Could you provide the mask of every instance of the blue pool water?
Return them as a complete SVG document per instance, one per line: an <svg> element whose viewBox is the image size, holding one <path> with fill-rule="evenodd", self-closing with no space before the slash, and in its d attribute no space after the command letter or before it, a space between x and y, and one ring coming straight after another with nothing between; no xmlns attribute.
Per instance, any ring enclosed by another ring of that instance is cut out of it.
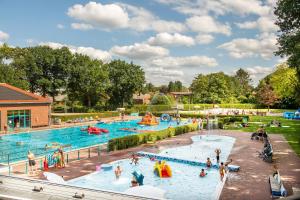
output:
<svg viewBox="0 0 300 200"><path fill-rule="evenodd" d="M130 159L121 160L111 163L115 169L117 165L120 165L123 171L120 179L116 180L114 173L114 170L104 171L103 170L68 181L68 184L83 187L95 189L123 192L130 188L130 182L132 178L131 173L136 170L144 175L144 184L160 188L166 191L165 196L166 199L180 200L185 199L195 200L204 199L212 200L217 199L217 194L222 188L222 186L217 169L207 169L208 176L200 179L199 174L202 167L175 162L168 162L172 170L172 178L160 178L153 174L153 167L155 163L147 158L141 158L137 166L130 164ZM215 162L214 158L214 151L216 147L221 148L221 161L226 161L229 155L235 141L234 138L223 136L210 135L201 137L197 136L192 138L193 144L181 147L165 149L159 154L189 160L195 160L205 162L207 157L211 157L213 163Z"/></svg>
<svg viewBox="0 0 300 200"><path fill-rule="evenodd" d="M122 128L135 128L139 130L160 130L168 128L170 126L177 126L176 122L162 122L158 125L154 126L141 126L137 124L138 120L131 120L133 121L118 122L99 124L96 125L97 127L104 128L109 130L109 134L97 135L90 135L86 132L80 131L80 129L87 126L80 126L67 128L46 130L40 131L31 132L7 135L1 136L0 141L0 163L7 163L8 155L10 162L20 161L26 159L28 150L32 151L36 156L40 156L45 155L54 151L53 149L45 151L45 145L54 142L64 145L71 145L71 150L87 147L108 142L109 139L130 135L138 133L134 132L126 131L119 130Z"/></svg>

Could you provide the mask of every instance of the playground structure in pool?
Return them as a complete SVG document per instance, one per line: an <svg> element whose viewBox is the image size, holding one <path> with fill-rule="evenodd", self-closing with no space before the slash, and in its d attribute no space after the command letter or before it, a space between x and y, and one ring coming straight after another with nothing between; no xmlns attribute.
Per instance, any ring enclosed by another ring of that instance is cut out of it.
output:
<svg viewBox="0 0 300 200"><path fill-rule="evenodd" d="M146 125L150 126L154 125L158 125L159 123L155 116L153 115L149 112L142 118L143 119L139 122L137 123L140 125Z"/></svg>
<svg viewBox="0 0 300 200"><path fill-rule="evenodd" d="M172 172L170 166L165 163L167 162L163 161L159 161L155 163L154 169L154 173L158 176L162 178L172 177L170 176L172 176Z"/></svg>

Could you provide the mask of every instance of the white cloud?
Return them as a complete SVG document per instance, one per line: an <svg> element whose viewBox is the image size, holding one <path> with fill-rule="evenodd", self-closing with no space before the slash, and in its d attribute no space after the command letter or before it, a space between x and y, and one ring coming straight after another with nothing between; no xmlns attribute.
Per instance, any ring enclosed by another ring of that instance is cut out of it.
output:
<svg viewBox="0 0 300 200"><path fill-rule="evenodd" d="M228 51L230 56L234 58L256 57L259 56L263 58L264 59L269 59L273 56L273 52L277 50L276 43L276 36L273 34L261 34L259 38L255 39L241 38L234 39L231 41L218 46L218 48L224 49Z"/></svg>
<svg viewBox="0 0 300 200"><path fill-rule="evenodd" d="M54 49L56 49L64 47L68 47L72 53L76 53L86 55L92 58L93 59L98 59L104 61L102 62L107 62L111 60L111 56L109 53L109 52L98 49L96 49L92 47L77 47L75 46L58 43L52 42L41 42L43 43L39 43L39 45L46 46L48 46Z"/></svg>
<svg viewBox="0 0 300 200"><path fill-rule="evenodd" d="M73 6L68 9L68 15L73 18L78 20L82 23L74 23L76 24L71 26L76 29L85 30L95 28L107 30L129 28L138 31L148 31L153 30L157 32L182 32L186 30L185 25L181 23L173 21L169 21L163 20L158 17L154 15L149 11L141 7L138 7L127 4L122 3L104 4L94 2L90 2L85 5L77 4Z"/></svg>
<svg viewBox="0 0 300 200"><path fill-rule="evenodd" d="M165 56L169 54L169 50L165 48L157 46L150 46L149 44L141 43L135 43L134 45L124 46L115 46L111 48L110 52L111 52L116 55L123 56L132 59L137 59L139 60L152 58L157 57Z"/></svg>
<svg viewBox="0 0 300 200"><path fill-rule="evenodd" d="M173 21L159 20L157 20L152 22L152 28L157 32L184 32L186 29L185 25L181 23Z"/></svg>
<svg viewBox="0 0 300 200"><path fill-rule="evenodd" d="M195 16L191 17L186 20L186 23L191 30L196 32L209 33L218 33L223 34L228 36L231 35L231 27L227 24L223 24L219 22L218 22L213 18L211 16L205 15L207 16Z"/></svg>
<svg viewBox="0 0 300 200"><path fill-rule="evenodd" d="M69 8L67 14L71 17L76 19L87 23L104 29L123 28L128 26L128 23L129 19L128 14L123 8L116 4L110 4L102 5L101 3L91 2L90 2L85 5L77 4Z"/></svg>
<svg viewBox="0 0 300 200"><path fill-rule="evenodd" d="M162 67L174 68L191 67L213 67L218 65L217 61L213 58L205 56L188 56L184 57L169 57L159 58L152 60L151 59L151 66Z"/></svg>
<svg viewBox="0 0 300 200"><path fill-rule="evenodd" d="M130 20L129 21L129 28L139 31L146 31L153 30L157 32L184 32L186 29L185 25L181 23L173 21L169 21L163 20L158 17L154 15L149 11L141 7L138 7L127 4L120 3L117 5L120 5L129 15Z"/></svg>
<svg viewBox="0 0 300 200"><path fill-rule="evenodd" d="M233 1L227 0L203 0L199 1L195 0L193 1L179 0L173 1L175 0L155 0L163 4L172 5L173 9L181 13L189 15L207 15L211 13L218 15L224 15L230 13L241 15L253 14L260 15L264 15L269 12L271 8L271 4L267 5L263 5L262 1L258 0L237 0Z"/></svg>
<svg viewBox="0 0 300 200"><path fill-rule="evenodd" d="M257 22L255 21L246 21L242 23L236 23L237 26L242 29L253 29L257 27Z"/></svg>
<svg viewBox="0 0 300 200"><path fill-rule="evenodd" d="M56 28L57 27L59 29L64 29L65 27L65 26L61 24L57 24Z"/></svg>
<svg viewBox="0 0 300 200"><path fill-rule="evenodd" d="M184 72L181 70L173 70L167 69L160 67L147 67L146 69L145 67L146 77L146 78L148 81L153 83L153 81L154 79L157 84L165 84L170 81L174 81L179 80L183 82L184 82L183 76L184 78Z"/></svg>
<svg viewBox="0 0 300 200"><path fill-rule="evenodd" d="M92 26L93 25L82 23L72 23L71 26L73 29L82 30L86 31L84 30L91 30L95 28Z"/></svg>
<svg viewBox="0 0 300 200"><path fill-rule="evenodd" d="M273 68L268 67L254 66L255 67L250 67L246 68L246 72L247 70L249 74L252 75L264 74L268 74L272 72L273 70Z"/></svg>
<svg viewBox="0 0 300 200"><path fill-rule="evenodd" d="M276 32L278 30L278 26L274 24L275 21L276 20L270 17L261 17L256 21L248 21L241 23L236 23L237 26L242 29L253 29L258 28L260 32Z"/></svg>
<svg viewBox="0 0 300 200"><path fill-rule="evenodd" d="M148 44L156 46L191 46L195 45L195 42L193 38L188 36L182 35L178 33L171 34L164 32L165 33L160 33L158 34L154 37L150 37L147 42L148 42Z"/></svg>
<svg viewBox="0 0 300 200"><path fill-rule="evenodd" d="M4 41L9 39L10 35L9 37L9 34L0 30L0 41Z"/></svg>
<svg viewBox="0 0 300 200"><path fill-rule="evenodd" d="M202 35L204 34L200 34L196 36L196 39L197 43L202 44L207 44L211 43L214 39L215 38L211 35L206 34Z"/></svg>

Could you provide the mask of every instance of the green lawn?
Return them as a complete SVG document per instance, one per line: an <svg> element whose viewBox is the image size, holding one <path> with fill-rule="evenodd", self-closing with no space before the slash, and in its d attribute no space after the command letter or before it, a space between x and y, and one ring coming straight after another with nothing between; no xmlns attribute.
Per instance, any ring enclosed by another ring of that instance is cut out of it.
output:
<svg viewBox="0 0 300 200"><path fill-rule="evenodd" d="M251 116L250 119L249 127L243 128L239 128L231 126L227 126L226 129L239 130L247 132L254 132L258 129L260 124L252 123L250 122L262 122L262 124L266 124L270 123L272 119L277 120L281 122L282 126L290 126L288 127L266 127L267 133L277 134L281 134L284 135L284 136L298 156L300 156L300 120L287 120L282 117L264 116L266 117L258 116Z"/></svg>

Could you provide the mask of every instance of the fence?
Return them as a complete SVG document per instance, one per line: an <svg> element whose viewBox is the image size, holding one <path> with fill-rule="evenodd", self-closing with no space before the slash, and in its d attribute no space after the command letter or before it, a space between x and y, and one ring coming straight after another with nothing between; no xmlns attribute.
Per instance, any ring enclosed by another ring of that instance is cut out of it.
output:
<svg viewBox="0 0 300 200"><path fill-rule="evenodd" d="M79 160L86 159L93 157L98 157L100 161L101 153L101 151L106 151L106 144L102 144L104 145L91 146L93 147L79 149L75 150L71 150L66 152L64 152L64 163L68 164L68 163ZM30 169L29 165L28 160L24 160L15 162L11 162L10 157L10 155L7 155L7 160L6 164L7 170L6 170L8 175L17 174L28 174ZM48 155L44 155L36 158L35 159L37 169L42 170L44 170L44 158ZM52 155L51 152L50 155Z"/></svg>

